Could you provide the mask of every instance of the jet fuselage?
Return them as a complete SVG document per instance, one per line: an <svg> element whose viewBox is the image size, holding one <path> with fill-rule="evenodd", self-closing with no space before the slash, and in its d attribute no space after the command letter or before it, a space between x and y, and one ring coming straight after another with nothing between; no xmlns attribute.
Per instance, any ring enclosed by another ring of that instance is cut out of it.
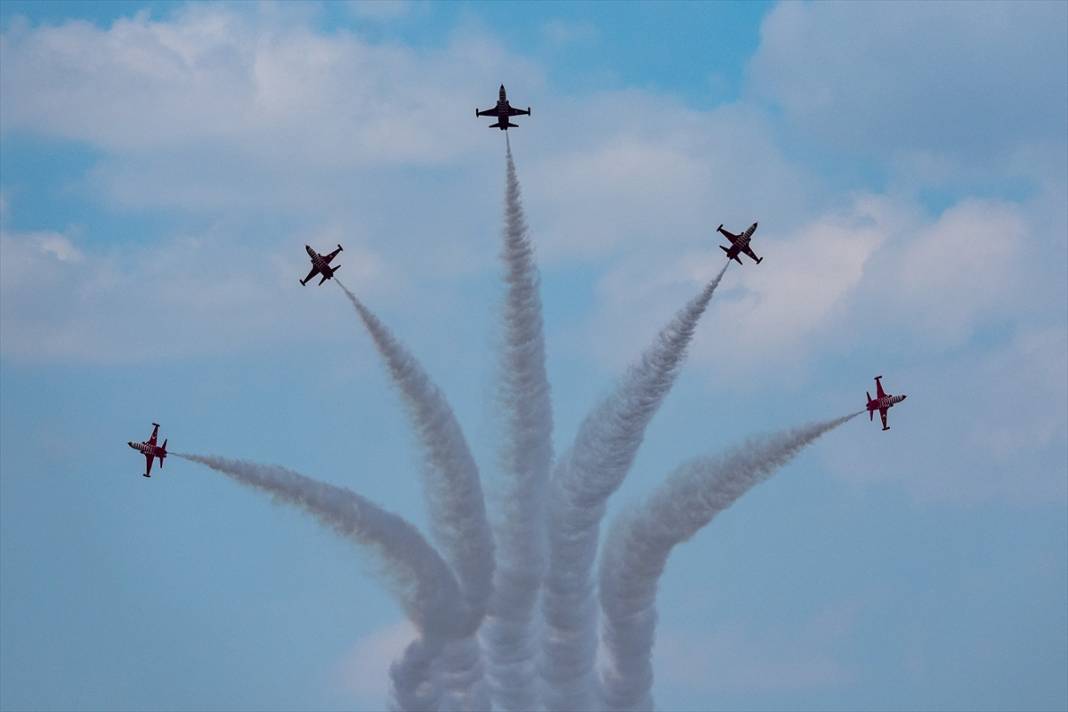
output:
<svg viewBox="0 0 1068 712"><path fill-rule="evenodd" d="M881 410L885 408L889 408L898 403L906 399L907 395L899 395L893 396L887 395L880 398L872 399L868 401L867 408L870 411Z"/></svg>

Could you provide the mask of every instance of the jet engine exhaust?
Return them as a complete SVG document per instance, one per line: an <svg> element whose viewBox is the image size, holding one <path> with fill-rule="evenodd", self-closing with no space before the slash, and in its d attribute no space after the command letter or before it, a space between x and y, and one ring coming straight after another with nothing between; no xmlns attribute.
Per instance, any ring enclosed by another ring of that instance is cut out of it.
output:
<svg viewBox="0 0 1068 712"><path fill-rule="evenodd" d="M296 506L372 553L380 563L380 572L409 619L420 633L420 638L411 644L400 662L391 667L392 702L399 709L437 709L439 695L436 681L429 677L430 668L426 656L442 647L444 641L465 635L464 622L469 617L456 579L448 565L412 524L347 489L323 483L282 467L206 455L171 453L178 457L205 465L242 484L270 494L276 501Z"/></svg>
<svg viewBox="0 0 1068 712"><path fill-rule="evenodd" d="M652 693L653 673L651 661L657 617L655 601L659 580L675 545L687 540L754 486L764 481L816 439L864 411L752 439L722 455L694 459L675 469L658 489L639 506L617 516L606 537L599 568L599 596L603 615L601 637L607 655L601 670L602 706L612 710L653 710Z"/></svg>
<svg viewBox="0 0 1068 712"><path fill-rule="evenodd" d="M463 624L467 636L475 636L484 616L492 589L495 563L494 545L486 515L484 498L478 469L459 424L445 397L414 358L397 340L389 330L345 285L335 278L362 320L403 399L407 413L424 452L423 480L433 537L443 550L445 558L456 572L469 616ZM485 692L472 696L471 690L453 690L456 696L472 700L482 707L488 707L488 696ZM456 675L449 679L475 679L482 690L482 674L472 676ZM476 655L474 663L481 667L481 657Z"/></svg>
<svg viewBox="0 0 1068 712"><path fill-rule="evenodd" d="M674 383L697 326L725 272L727 265L678 313L621 381L613 394L595 408L583 422L570 450L558 461L549 489L549 561L542 600L545 620L540 671L544 683L548 710L586 710L594 704L593 668L596 649L596 603L591 579L600 525L608 498L622 483L643 440L645 430Z"/></svg>
<svg viewBox="0 0 1068 712"><path fill-rule="evenodd" d="M538 273L522 207L519 183L506 131L506 171L505 216L502 252L507 290L502 312L504 332L497 387L497 400L503 412L504 431L499 463L502 476L502 493L495 503L499 514L494 526L498 555L493 594L481 638L487 652L489 682L495 705L504 710L528 710L536 707L536 648L532 628L536 602L546 563L545 501L552 457L552 407L545 361L545 349Z"/></svg>

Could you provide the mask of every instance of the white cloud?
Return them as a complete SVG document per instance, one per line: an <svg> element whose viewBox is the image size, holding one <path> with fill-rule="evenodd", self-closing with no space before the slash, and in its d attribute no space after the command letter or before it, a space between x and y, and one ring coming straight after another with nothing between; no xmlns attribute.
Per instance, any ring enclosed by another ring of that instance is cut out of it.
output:
<svg viewBox="0 0 1068 712"><path fill-rule="evenodd" d="M1068 17L1064 3L985 3L977 4L930 3L909 5L907 11L893 3L784 3L776 6L761 24L761 44L749 67L752 91L784 107L791 125L822 140L830 150L891 156L905 150L931 150L974 162L1012 149L1022 139L1051 138L1063 144L1068 102L1068 44L1064 30Z"/></svg>
<svg viewBox="0 0 1068 712"><path fill-rule="evenodd" d="M150 247L134 245L104 250L82 246L70 234L0 232L0 354L22 361L71 360L123 364L148 359L169 359L209 353L230 352L263 345L299 342L302 338L338 339L324 311L314 307L318 294L299 294L297 279L304 276L308 264L291 258L302 252L293 240L278 250L265 251L219 239L218 233L178 236ZM391 282L386 266L374 252L349 239L344 266L351 281L371 296L389 295ZM285 319L286 329L277 329L278 319Z"/></svg>
<svg viewBox="0 0 1068 712"><path fill-rule="evenodd" d="M916 358L964 344L980 328L1009 321L1045 323L1056 313L1056 304L1033 302L1038 286L1051 278L1031 265L1046 238L1036 233L1022 205L965 199L932 218L913 202L881 196L859 195L846 210L834 210L792 229L762 222L752 246L765 261L758 267L743 257L744 265L731 264L695 344L695 358L718 380L754 380L772 386L793 380L818 358L854 345L892 339ZM612 368L620 368L644 345L655 329L722 266L724 258L709 237L703 248L676 253L672 249L638 250L619 263L599 282L597 312L590 318L590 343Z"/></svg>
<svg viewBox="0 0 1068 712"><path fill-rule="evenodd" d="M721 263L715 224L740 229L756 218L761 224L754 246L766 259L760 267L733 265L706 321L730 329L730 350L703 328L695 345L696 360L718 378L761 375L772 388L849 345L891 339L913 358L952 350L991 325L1049 323L1064 287L1063 168L1022 139L1011 153L1018 172L1034 169L1036 177L1062 176L1060 184L1043 183L1042 201L961 200L933 216L908 192L835 197L817 172L791 158L773 119L748 102L697 112L671 96L629 89L574 98L546 92L542 70L475 32L453 35L442 48L426 51L368 41L342 30L323 35L298 18L196 4L161 22L141 16L101 28L81 23L8 29L3 38L4 136L27 130L87 142L104 155L86 179L109 204L123 210L177 209L229 226L212 232L212 249L175 250L172 234L159 247L162 264L149 249L127 255L95 253L65 239L86 255L72 280L103 313L139 317L166 308L177 333L195 334L205 305L170 306L180 292L211 296L256 344L261 311L276 300L257 285L289 282L303 243L346 244L345 274L367 288L462 312L470 307L457 294L458 278L473 279L494 269L503 166L493 145L502 139L456 105L466 97L478 102L506 65L515 102L535 105L535 114L512 136L539 259L547 271L569 260L605 265L583 342L616 369ZM787 102L767 62L814 33L821 37L820 12L835 22L856 12L782 6L769 15L753 72L756 84ZM847 35L834 48L816 47L832 77L856 48ZM954 180L938 150L912 154L920 171ZM10 304L40 301L47 280L14 290L4 285ZM216 266L220 256L257 272L250 284ZM79 311L66 297L51 295L57 324ZM145 308L127 302L134 292L171 300ZM21 339L24 357L49 345L49 339ZM246 225L264 225L250 256ZM13 310L7 330L34 330ZM960 23L959 13L937 10L937 23ZM121 348L125 359L158 351ZM100 335L113 328L94 323L85 332ZM796 26L782 27L789 13L799 13ZM126 271L158 275L159 285ZM77 353L54 345L46 353Z"/></svg>
<svg viewBox="0 0 1068 712"><path fill-rule="evenodd" d="M266 7L243 12L195 4L182 9L171 19L156 22L144 14L117 20L109 29L78 22L32 28L15 27L2 36L3 130L32 131L87 142L114 154L148 156L188 151L215 155L216 162L237 157L254 167L331 169L396 162L430 165L448 160L475 143L468 112L456 106L457 97L476 96L479 89L495 86L495 68L507 61L510 75L530 86L539 82L530 64L483 38L460 38L442 49L423 52L392 44L373 44L345 31L321 34L286 14L278 18Z"/></svg>

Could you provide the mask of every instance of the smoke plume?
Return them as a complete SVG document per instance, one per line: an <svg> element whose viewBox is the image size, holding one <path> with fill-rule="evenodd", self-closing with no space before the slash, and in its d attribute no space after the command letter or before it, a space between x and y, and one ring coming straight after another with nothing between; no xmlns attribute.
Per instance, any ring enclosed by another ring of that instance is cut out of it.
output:
<svg viewBox="0 0 1068 712"><path fill-rule="evenodd" d="M643 440L645 429L673 384L698 323L728 265L676 315L636 365L632 367L614 393L604 401L585 419L569 452L558 462L549 491L549 561L542 600L545 623L539 672L545 684L545 703L549 710L586 710L594 706L596 684L592 673L596 649L596 609L591 578L600 525L608 498L622 483Z"/></svg>
<svg viewBox="0 0 1068 712"><path fill-rule="evenodd" d="M536 704L535 643L532 630L533 616L546 558L544 510L552 455L552 410L546 369L539 278L523 212L518 180L509 144L507 151L505 217L502 254L507 290L503 311L504 340L499 372L498 399L503 411L504 439L500 460L503 484L495 530L498 558L490 609L480 635L487 650L489 679L495 705L504 710L531 710Z"/></svg>
<svg viewBox="0 0 1068 712"><path fill-rule="evenodd" d="M425 453L423 478L433 536L456 573L469 615L464 626L466 636L475 636L484 616L492 590L495 560L494 545L487 519L479 471L450 405L416 360L398 341L384 324L343 284L335 278L356 310L371 336L405 402L407 411ZM463 688L450 691L463 698L477 698L479 694ZM481 656L475 656L474 663L479 670L470 677L481 682ZM452 680L465 680L466 676L457 674L447 677Z"/></svg>
<svg viewBox="0 0 1068 712"><path fill-rule="evenodd" d="M643 505L617 517L607 534L599 567L599 595L603 617L601 638L608 656L601 670L603 705L610 710L650 710L654 707L651 692L653 677L651 658L657 618L655 600L659 579L674 546L688 539L754 486L765 480L814 440L857 415L855 414L753 439L722 456L697 458L677 468Z"/></svg>
<svg viewBox="0 0 1068 712"><path fill-rule="evenodd" d="M400 709L436 709L438 705L437 683L430 677L430 661L444 641L466 633L463 623L469 616L454 575L446 563L414 526L399 516L384 510L350 490L320 482L282 467L204 455L171 453L176 456L208 466L240 483L271 494L278 501L297 506L334 530L375 554L388 585L421 637L411 644L400 662L391 669L394 704Z"/></svg>

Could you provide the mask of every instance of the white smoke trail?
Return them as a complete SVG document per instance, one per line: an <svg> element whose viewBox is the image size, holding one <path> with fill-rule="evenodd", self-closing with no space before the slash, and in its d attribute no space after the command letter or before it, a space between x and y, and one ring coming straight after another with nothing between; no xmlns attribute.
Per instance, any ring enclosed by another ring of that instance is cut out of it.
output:
<svg viewBox="0 0 1068 712"><path fill-rule="evenodd" d="M391 691L391 709L397 712L433 712L439 709L441 698L439 685L433 669L434 664L441 654L443 644L440 638L429 639L421 636L407 646L400 659L390 665Z"/></svg>
<svg viewBox="0 0 1068 712"><path fill-rule="evenodd" d="M335 278L365 325L402 396L425 453L424 491L427 498L432 534L456 573L469 615L463 626L465 636L475 636L484 616L493 587L494 563L494 544L486 516L485 505L478 469L461 429L449 404L415 359L397 340L383 323L343 284ZM482 681L481 656L475 656L476 669L470 676L450 675L447 679ZM454 689L449 693L468 699L480 699L483 694L476 690Z"/></svg>
<svg viewBox="0 0 1068 712"><path fill-rule="evenodd" d="M618 489L633 462L647 426L673 384L699 320L727 268L726 264L719 274L678 313L608 399L601 403L584 421L568 454L558 463L549 489L549 561L542 600L545 622L539 671L544 684L545 703L549 710L575 711L591 709L596 701L596 683L593 673L596 644L596 608L591 577L600 526L608 497Z"/></svg>
<svg viewBox="0 0 1068 712"><path fill-rule="evenodd" d="M444 641L465 634L464 622L468 617L456 578L446 563L414 526L399 516L384 510L352 491L317 481L285 468L213 456L172 453L176 456L205 465L241 483L271 494L276 500L297 506L314 516L321 522L373 552L381 563L381 569L394 595L422 637L411 644L400 662L391 669L393 703L401 710L438 709L437 683L430 676L430 659Z"/></svg>
<svg viewBox="0 0 1068 712"><path fill-rule="evenodd" d="M537 704L533 616L546 558L545 523L545 501L552 456L552 411L546 367L539 279L521 203L520 189L509 143L507 153L504 241L502 256L506 269L507 292L503 312L505 334L498 389L505 425L505 443L500 456L504 485L498 504L500 518L494 523L498 554L493 597L480 635L488 653L489 679L495 705L504 710L532 710Z"/></svg>
<svg viewBox="0 0 1068 712"><path fill-rule="evenodd" d="M601 638L608 656L601 669L603 705L610 710L653 710L651 660L657 616L655 600L659 579L674 546L688 539L755 485L763 481L819 437L859 414L855 414L753 439L722 456L698 458L678 467L642 506L618 516L607 534L599 568L599 594L603 616Z"/></svg>

